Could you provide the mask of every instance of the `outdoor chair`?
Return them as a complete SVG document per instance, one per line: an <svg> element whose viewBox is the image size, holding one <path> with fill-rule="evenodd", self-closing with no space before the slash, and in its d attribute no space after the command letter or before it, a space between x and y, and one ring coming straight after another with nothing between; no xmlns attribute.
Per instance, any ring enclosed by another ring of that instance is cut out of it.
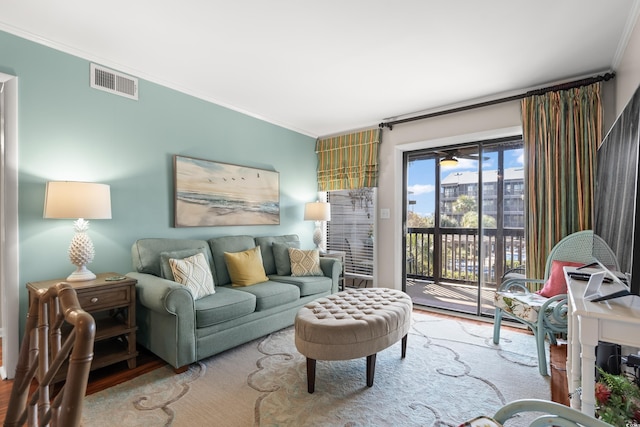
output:
<svg viewBox="0 0 640 427"><path fill-rule="evenodd" d="M569 265L577 266L591 263L596 259L615 270L619 269L617 260L613 252L604 241L590 230L585 230L568 235L554 246L548 256L543 280L518 277L507 278L498 288L494 297L495 313L493 343L499 344L501 320L503 315L526 325L532 330L536 341L538 357L539 371L541 375L548 375L545 348L545 339L547 335L551 344L556 345L556 334L567 334L567 298L563 267ZM530 292L530 286L544 284L541 294Z"/></svg>
<svg viewBox="0 0 640 427"><path fill-rule="evenodd" d="M479 417L460 425L460 427L502 427L508 420L517 418L529 412L534 413L535 418L529 423L529 427L551 426L574 427L610 427L610 424L589 416L577 410L558 403L543 400L533 399L522 399L508 403L497 411L493 417Z"/></svg>
<svg viewBox="0 0 640 427"><path fill-rule="evenodd" d="M75 290L68 283L59 283L46 290L42 290L32 299L27 320L4 426L28 426L75 427L81 424L82 407L93 357L93 348L96 328L94 318L80 307ZM62 385L55 384L57 381L65 381Z"/></svg>
<svg viewBox="0 0 640 427"><path fill-rule="evenodd" d="M373 283L373 261L365 260L354 256L353 248L349 239L345 238L345 247L346 251L345 262L345 272L344 274L345 280L351 279L353 287L367 287L369 282Z"/></svg>
<svg viewBox="0 0 640 427"><path fill-rule="evenodd" d="M502 278L501 283L507 279L514 278L526 278L526 267L525 265L522 265L506 270L502 276Z"/></svg>

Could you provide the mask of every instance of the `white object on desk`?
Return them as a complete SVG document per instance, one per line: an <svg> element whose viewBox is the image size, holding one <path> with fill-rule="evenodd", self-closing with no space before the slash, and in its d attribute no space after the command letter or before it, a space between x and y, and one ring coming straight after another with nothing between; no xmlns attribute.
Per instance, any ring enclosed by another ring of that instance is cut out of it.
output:
<svg viewBox="0 0 640 427"><path fill-rule="evenodd" d="M569 392L571 396L571 407L579 409L587 415L594 416L595 410L595 397L594 393L595 379L596 356L595 349L599 341L608 342L640 348L640 298L632 295L600 302L592 302L584 300L584 294L586 282L573 279L567 274L575 271L576 267L564 267L565 276L568 290L568 332L567 375ZM623 285L614 281L609 284L605 283L601 285L600 292L608 294L624 289ZM581 395L575 391L581 387Z"/></svg>
<svg viewBox="0 0 640 427"><path fill-rule="evenodd" d="M583 297L586 301L591 301L601 296L600 288L607 272L603 271L598 272L592 273L584 290Z"/></svg>

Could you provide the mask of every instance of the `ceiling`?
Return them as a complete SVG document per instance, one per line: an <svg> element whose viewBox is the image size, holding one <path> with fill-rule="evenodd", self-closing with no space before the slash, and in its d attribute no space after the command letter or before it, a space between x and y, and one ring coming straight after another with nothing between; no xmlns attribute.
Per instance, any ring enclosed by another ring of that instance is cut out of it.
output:
<svg viewBox="0 0 640 427"><path fill-rule="evenodd" d="M179 0L113 0L103 3L80 0L0 0L0 29L140 78L146 79L316 138L376 125L383 121L496 98L616 69L638 14L640 0L394 0Z"/></svg>

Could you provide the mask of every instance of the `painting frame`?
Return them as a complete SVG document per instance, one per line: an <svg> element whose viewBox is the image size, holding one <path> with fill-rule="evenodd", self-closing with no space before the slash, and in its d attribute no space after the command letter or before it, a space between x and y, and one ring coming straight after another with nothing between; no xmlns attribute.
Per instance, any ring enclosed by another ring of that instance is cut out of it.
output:
<svg viewBox="0 0 640 427"><path fill-rule="evenodd" d="M174 227L236 226L259 225L280 225L280 183L279 172L270 170L215 161L180 155L173 155L174 181Z"/></svg>

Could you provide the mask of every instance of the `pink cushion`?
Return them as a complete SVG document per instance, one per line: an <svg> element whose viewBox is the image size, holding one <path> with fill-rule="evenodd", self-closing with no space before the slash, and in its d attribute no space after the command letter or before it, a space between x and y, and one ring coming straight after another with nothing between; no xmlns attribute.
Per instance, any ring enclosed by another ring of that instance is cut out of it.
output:
<svg viewBox="0 0 640 427"><path fill-rule="evenodd" d="M576 267L584 265L584 263L565 261L554 261L552 263L551 273L542 290L537 291L536 293L544 297L550 298L558 295L567 293L567 287L564 275L563 267L568 266Z"/></svg>

